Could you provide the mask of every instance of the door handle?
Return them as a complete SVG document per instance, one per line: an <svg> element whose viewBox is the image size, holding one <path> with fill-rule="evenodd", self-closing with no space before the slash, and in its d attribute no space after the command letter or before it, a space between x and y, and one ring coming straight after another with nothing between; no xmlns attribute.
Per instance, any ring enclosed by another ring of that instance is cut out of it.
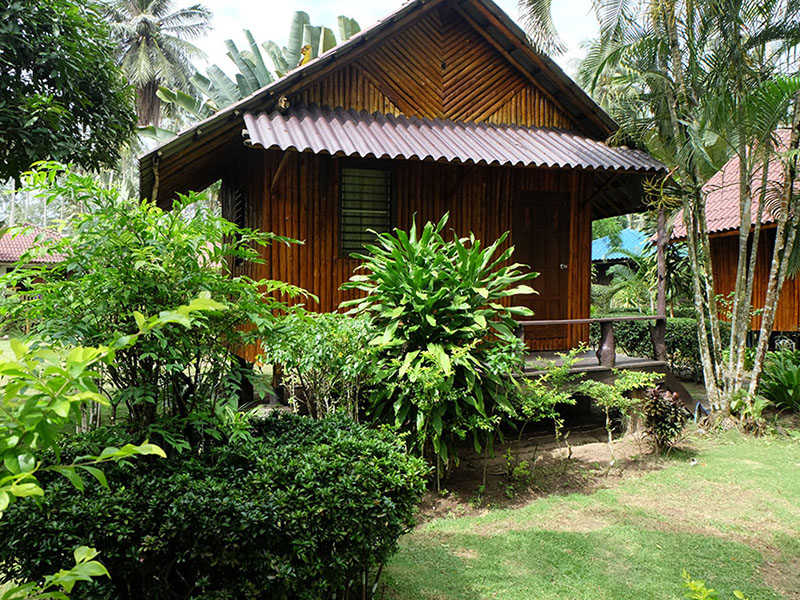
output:
<svg viewBox="0 0 800 600"><path fill-rule="evenodd" d="M568 265L564 263L561 263L560 265L560 269L563 270L564 270L568 269Z"/></svg>

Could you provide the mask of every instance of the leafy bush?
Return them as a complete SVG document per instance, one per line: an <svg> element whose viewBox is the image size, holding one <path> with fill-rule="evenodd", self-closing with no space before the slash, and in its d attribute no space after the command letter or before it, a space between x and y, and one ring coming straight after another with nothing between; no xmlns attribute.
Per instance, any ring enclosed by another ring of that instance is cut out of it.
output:
<svg viewBox="0 0 800 600"><path fill-rule="evenodd" d="M0 558L4 579L35 579L64 564L64 549L85 543L99 549L113 578L74 589L75 600L126 599L130 600L292 598L305 599L361 597L361 583L366 580L369 593L382 564L395 549L398 537L411 526L414 509L423 492L425 468L421 460L407 455L395 435L368 429L339 414L319 421L288 414L274 414L253 424L252 437L157 461L144 459L106 469L110 490L88 481L83 495L65 481L52 479L39 508L11 506L6 519L0 522ZM123 441L128 433L120 427L100 429L75 438L61 450L65 459L96 452L109 442Z"/></svg>
<svg viewBox="0 0 800 600"><path fill-rule="evenodd" d="M0 359L0 504L0 523L7 508L20 499L41 498L46 494L39 478L60 475L81 492L85 486L84 477L92 477L102 486L109 487L104 474L98 467L113 461L126 460L138 455L166 456L160 447L146 442L140 445L126 444L120 448L110 445L92 453L73 458L73 462L62 462L59 452L60 439L68 428L76 423L81 410L91 402L104 403L95 383L98 365L111 362L116 351L136 343L145 335L175 322L190 326L198 311L219 310L223 306L204 295L188 304L148 319L137 313L138 330L116 338L109 347L48 348L44 347L32 348L15 339L9 343L14 356ZM2 600L21 600L29 598L67 598L77 581L91 581L93 577L108 575L105 566L95 559L99 553L93 548L79 546L73 550L75 565L69 569L61 569L53 575L41 574L36 581L15 580L15 586L3 593ZM56 457L45 467L40 458L48 453Z"/></svg>
<svg viewBox="0 0 800 600"><path fill-rule="evenodd" d="M800 351L794 350L781 350L769 353L765 363L758 392L769 400L778 408L795 412L800 414Z"/></svg>
<svg viewBox="0 0 800 600"><path fill-rule="evenodd" d="M693 381L703 381L702 363L697 335L698 326L695 318L667 318L665 338L667 353L667 360L671 370L677 375ZM655 358L649 328L652 322L646 321L622 321L614 324L615 343L618 351L631 356ZM595 346L599 345L600 329L599 324L591 324L590 329L590 342ZM725 339L730 337L729 323L720 322L721 333ZM592 317L620 316L616 314L609 315L599 314Z"/></svg>
<svg viewBox="0 0 800 600"><path fill-rule="evenodd" d="M131 420L146 428L160 414L185 416L198 409L212 410L235 398L244 374L233 351L264 337L274 319L273 312L286 308L272 292L296 295L302 291L277 281L257 281L232 273L229 265L236 261L262 262L258 249L274 241L289 243L289 239L241 228L202 209L201 197L195 194L180 198L168 212L150 203L122 199L116 189L104 187L91 177L68 173L60 176L59 166L48 164L26 176L28 188L48 200L65 194L81 201L87 210L71 220L72 234L45 244L36 251L62 254L66 259L54 267L18 268L4 278L6 287L22 281L30 292L20 296L18 303L4 305L12 317L21 315L34 322L33 332L43 339L66 344L94 346L106 344L117 332L135 329L134 313L155 314L187 302L204 290L225 303L229 310L203 315L192 329L173 328L159 331L135 346L117 353L115 364L104 370L103 388L114 404L126 402ZM31 262L23 255L20 264Z"/></svg>
<svg viewBox="0 0 800 600"><path fill-rule="evenodd" d="M647 391L644 400L641 404L641 410L645 420L645 429L646 433L653 443L657 454L670 449L680 438L684 428L691 415L677 395L670 392L654 388Z"/></svg>
<svg viewBox="0 0 800 600"><path fill-rule="evenodd" d="M353 276L342 288L366 292L366 297L345 303L354 313L369 315L379 335L370 342L377 347L377 368L375 386L370 398L369 415L377 422L394 424L410 435L409 442L414 450L448 464L456 458L456 442L469 436L477 452L491 443L503 418L515 414L514 402L520 388L513 377L523 368L523 345L511 332L515 326L514 315L531 315L527 308L505 306L500 302L515 295L535 293L522 282L536 276L522 271L517 264L507 264L514 248L498 251L507 234L485 249L474 236L446 241L442 234L449 215L445 215L437 224L427 223L419 234L415 223L408 233L401 230L377 235L377 243L366 247L368 254L359 256L365 274Z"/></svg>
<svg viewBox="0 0 800 600"><path fill-rule="evenodd" d="M287 316L279 320L271 337L263 345L265 362L278 363L282 370L283 388L288 391L289 400L296 410L302 406L310 416L321 417L338 410L343 410L357 420L359 412L359 400L372 372L372 354L369 342L373 336L369 320L362 317L356 318L336 313L316 314L299 313Z"/></svg>
<svg viewBox="0 0 800 600"><path fill-rule="evenodd" d="M614 369L615 378L613 384L592 380L586 380L575 386L575 392L593 399L604 410L608 444L610 449L612 464L616 462L613 446L613 432L612 411L618 412L624 424L628 421L635 410L639 408L641 400L632 396L631 392L652 388L660 377L659 373Z"/></svg>

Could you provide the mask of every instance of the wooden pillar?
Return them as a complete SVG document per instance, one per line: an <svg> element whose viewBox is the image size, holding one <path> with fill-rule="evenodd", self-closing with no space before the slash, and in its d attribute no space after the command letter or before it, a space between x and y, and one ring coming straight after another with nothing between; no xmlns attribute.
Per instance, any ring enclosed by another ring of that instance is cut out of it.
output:
<svg viewBox="0 0 800 600"><path fill-rule="evenodd" d="M597 354L598 360L600 365L608 367L615 367L616 354L613 325L613 320L609 320L600 322L601 330L600 345Z"/></svg>

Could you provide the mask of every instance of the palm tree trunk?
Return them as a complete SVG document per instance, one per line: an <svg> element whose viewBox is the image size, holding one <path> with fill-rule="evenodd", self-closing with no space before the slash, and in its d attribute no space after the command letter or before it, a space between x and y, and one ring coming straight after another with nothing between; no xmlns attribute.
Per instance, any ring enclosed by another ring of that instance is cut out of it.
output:
<svg viewBox="0 0 800 600"><path fill-rule="evenodd" d="M756 394L777 310L778 303L788 267L790 251L794 243L800 218L798 211L797 201L793 201L794 185L796 179L797 157L795 156L788 160L784 173L783 192L776 232L776 236L765 301L751 379L748 391L752 397ZM791 132L788 147L788 151L796 151L800 145L800 93L795 98ZM787 222L792 224L787 235Z"/></svg>

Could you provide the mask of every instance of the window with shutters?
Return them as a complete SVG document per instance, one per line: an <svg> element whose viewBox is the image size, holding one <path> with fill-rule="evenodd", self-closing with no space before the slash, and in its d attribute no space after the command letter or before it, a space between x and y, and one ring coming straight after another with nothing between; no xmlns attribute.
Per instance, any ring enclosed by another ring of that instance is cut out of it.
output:
<svg viewBox="0 0 800 600"><path fill-rule="evenodd" d="M238 187L232 191L231 206L231 221L239 227L244 229L245 225L245 197L244 188Z"/></svg>
<svg viewBox="0 0 800 600"><path fill-rule="evenodd" d="M364 244L373 242L375 238L373 231L379 233L389 231L392 225L392 172L386 169L376 169L343 167L341 171L340 184L340 251L343 256L362 251Z"/></svg>
<svg viewBox="0 0 800 600"><path fill-rule="evenodd" d="M246 221L246 195L243 187L237 187L229 191L228 196L228 205L226 218L240 228L244 228ZM232 263L236 266L240 266L243 262L243 258L237 256ZM236 242L241 240L240 234L236 234Z"/></svg>

